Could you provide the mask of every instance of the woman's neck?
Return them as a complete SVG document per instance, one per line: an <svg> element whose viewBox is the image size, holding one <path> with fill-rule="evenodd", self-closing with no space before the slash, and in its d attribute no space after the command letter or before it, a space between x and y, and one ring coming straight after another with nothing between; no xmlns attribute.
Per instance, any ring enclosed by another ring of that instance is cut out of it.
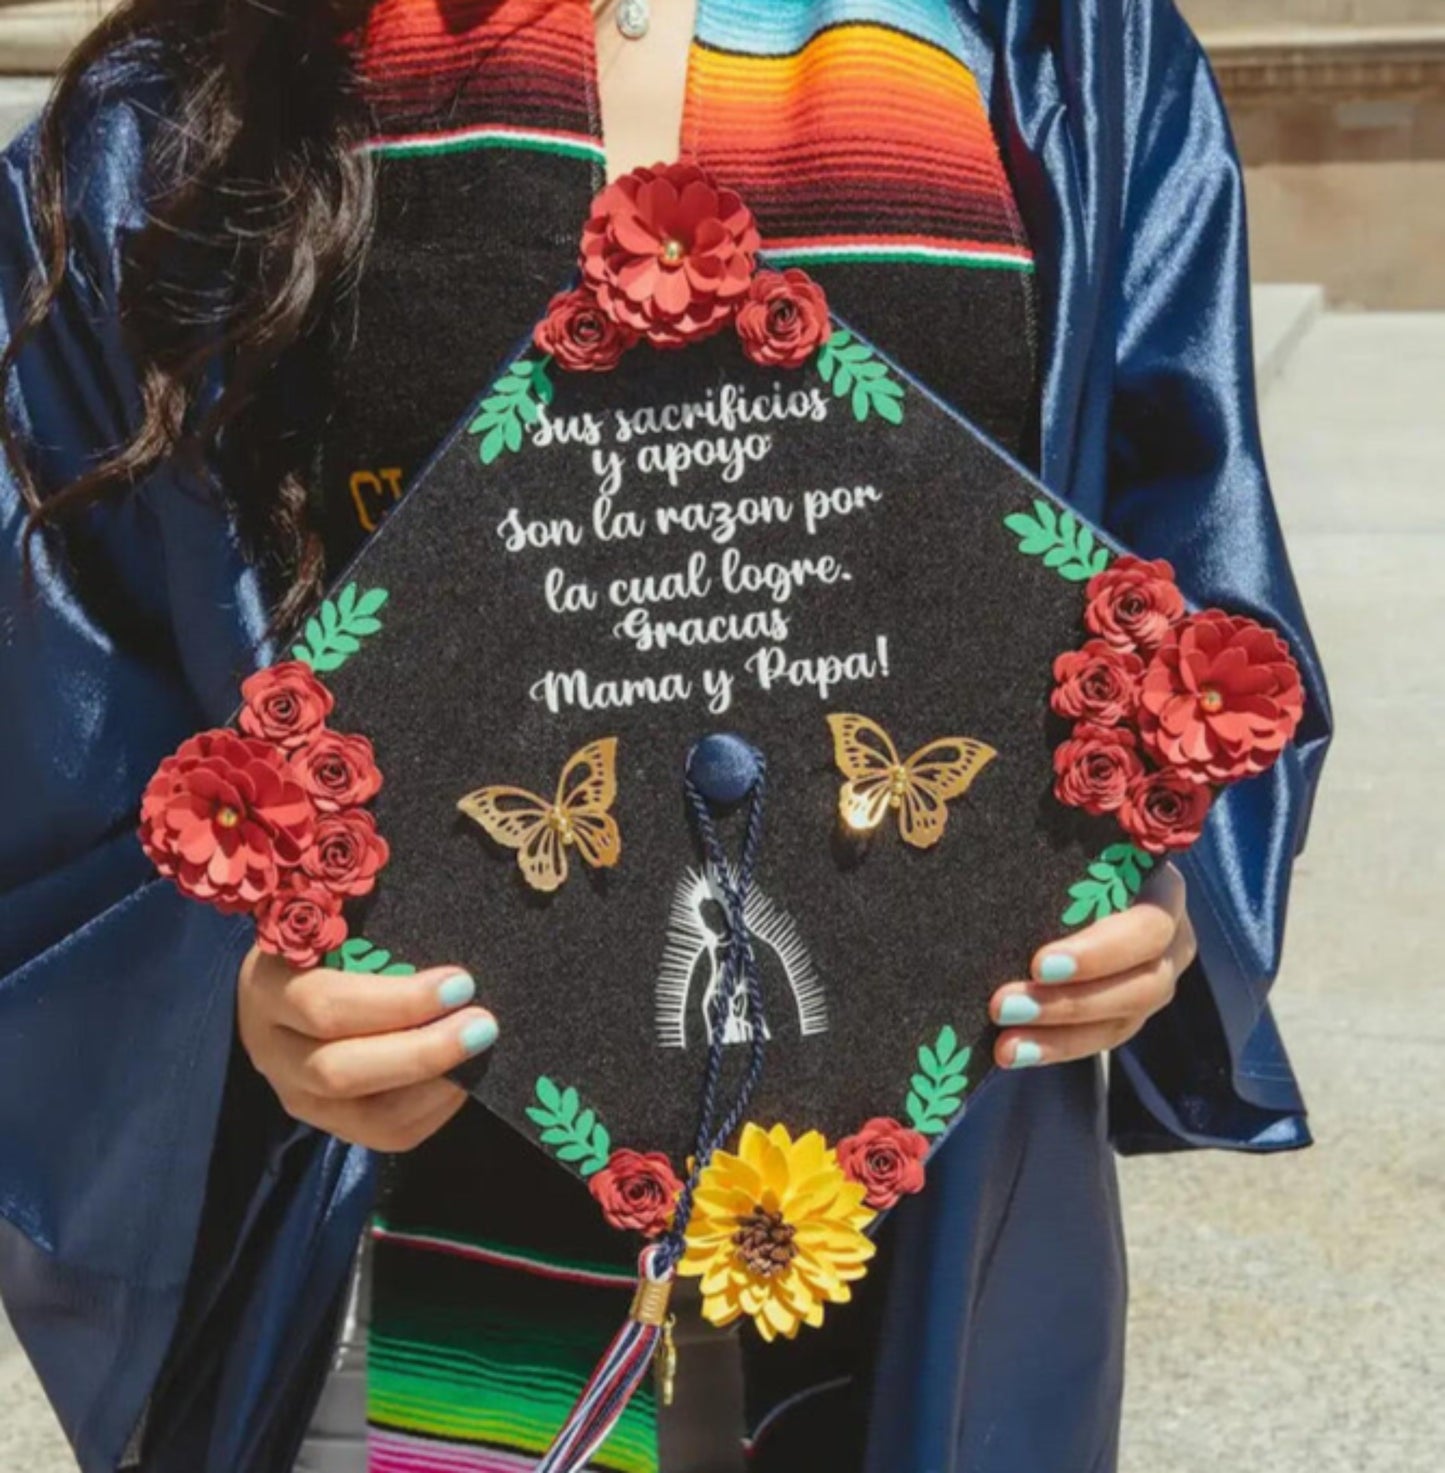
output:
<svg viewBox="0 0 1445 1473"><path fill-rule="evenodd" d="M617 27L618 0L592 0L597 29L598 89L609 179L640 166L679 157L689 51L695 27L698 0L651 0L649 25L643 38L629 40Z"/></svg>

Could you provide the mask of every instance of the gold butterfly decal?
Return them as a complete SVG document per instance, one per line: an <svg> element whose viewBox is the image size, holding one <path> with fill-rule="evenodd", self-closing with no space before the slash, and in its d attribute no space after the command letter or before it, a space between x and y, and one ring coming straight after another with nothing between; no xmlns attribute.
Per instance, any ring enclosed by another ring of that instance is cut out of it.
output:
<svg viewBox="0 0 1445 1473"><path fill-rule="evenodd" d="M948 816L947 803L964 795L983 768L998 755L995 749L975 740L950 736L928 743L904 762L888 734L876 723L858 714L838 714L827 717L834 739L835 763L847 779L840 792L840 813L850 831L873 832L884 822L890 810L897 813L900 834L905 843L920 849L934 847L943 836Z"/></svg>
<svg viewBox="0 0 1445 1473"><path fill-rule="evenodd" d="M564 768L552 803L525 789L506 786L487 786L459 799L458 809L478 823L493 840L518 852L518 865L527 884L539 892L554 893L569 876L568 850L574 847L587 865L601 870L617 866L621 852L620 830L610 811L618 793L615 769L617 738L607 738L591 743L574 754Z"/></svg>

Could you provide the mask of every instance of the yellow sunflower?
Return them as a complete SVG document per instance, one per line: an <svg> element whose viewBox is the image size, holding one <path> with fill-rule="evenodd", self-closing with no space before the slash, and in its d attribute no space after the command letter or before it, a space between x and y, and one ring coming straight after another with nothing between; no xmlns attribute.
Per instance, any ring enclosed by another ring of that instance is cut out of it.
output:
<svg viewBox="0 0 1445 1473"><path fill-rule="evenodd" d="M862 1278L877 1248L861 1231L877 1215L864 1204L866 1188L848 1179L821 1134L812 1131L794 1141L782 1124L767 1132L751 1124L744 1128L736 1155L718 1151L700 1178L679 1273L701 1279L704 1318L720 1328L747 1314L766 1340L794 1337L802 1325L821 1326L826 1303L843 1304L851 1299L850 1283Z"/></svg>

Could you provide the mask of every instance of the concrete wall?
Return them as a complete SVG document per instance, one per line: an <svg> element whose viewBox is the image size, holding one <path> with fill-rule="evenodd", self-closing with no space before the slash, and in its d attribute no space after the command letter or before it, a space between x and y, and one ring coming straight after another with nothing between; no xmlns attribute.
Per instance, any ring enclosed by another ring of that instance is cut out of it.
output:
<svg viewBox="0 0 1445 1473"><path fill-rule="evenodd" d="M1247 170L1255 273L1260 281L1321 281L1335 305L1404 309L1445 306L1445 132L1445 0L1180 0L1208 48L1227 101Z"/></svg>
<svg viewBox="0 0 1445 1473"><path fill-rule="evenodd" d="M1445 22L1445 0L1178 0L1180 7L1197 28L1243 28L1284 25L1339 25L1380 26L1418 23Z"/></svg>

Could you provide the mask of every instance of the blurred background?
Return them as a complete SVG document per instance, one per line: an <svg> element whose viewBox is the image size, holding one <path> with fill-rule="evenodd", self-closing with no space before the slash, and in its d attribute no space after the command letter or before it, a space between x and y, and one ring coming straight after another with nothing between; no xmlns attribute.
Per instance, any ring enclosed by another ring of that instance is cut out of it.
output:
<svg viewBox="0 0 1445 1473"><path fill-rule="evenodd" d="M1298 578L1332 679L1340 730L1308 851L1299 867L1277 1014L1308 1094L1318 1146L1298 1156L1263 1158L1192 1154L1122 1163L1133 1267L1130 1368L1123 1473L1434 1473L1445 1457L1445 1401L1438 1372L1445 1350L1445 1003L1434 969L1445 962L1432 922L1445 891L1445 829L1434 794L1445 787L1445 688L1439 677L1445 629L1445 144L1445 0L1180 0L1215 62L1246 165L1255 281L1256 350L1267 451ZM95 0L0 0L0 132L7 138L42 102L49 70L100 12ZM0 1319L0 1473L71 1473L74 1465L19 1350Z"/></svg>

